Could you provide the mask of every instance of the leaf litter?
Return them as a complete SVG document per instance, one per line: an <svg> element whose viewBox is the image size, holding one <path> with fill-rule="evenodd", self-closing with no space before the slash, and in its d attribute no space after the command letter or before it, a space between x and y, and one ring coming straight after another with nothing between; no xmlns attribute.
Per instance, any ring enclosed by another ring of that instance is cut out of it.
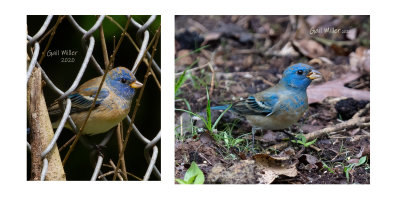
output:
<svg viewBox="0 0 400 205"><path fill-rule="evenodd" d="M278 82L284 69L291 64L300 62L311 64L323 74L323 80L312 83L308 90L309 102L309 109L299 122L291 127L287 132L308 134L346 122L363 109L370 99L369 84L370 60L369 39L369 16L185 16L176 16L176 35L192 32L194 42L200 46L209 45L204 50L191 54L191 58L176 64L176 73L182 72L186 66L198 59L197 67L212 61L215 72L215 84L211 99L212 106L230 102L244 98L251 94L267 89ZM369 168L369 107L363 115L367 121L351 127L321 135L311 147L305 148L298 144L287 143L291 136L281 131L270 131L264 130L256 134L255 152L239 146L227 148L222 141L217 141L213 138L214 133L204 132L200 121L194 122L188 116L181 118L191 122L184 122L186 131L180 139L176 138L175 147L175 177L182 179L191 162L195 161L206 177L206 183L243 184L346 184L350 183L369 184L370 173ZM205 95L205 86L199 86L200 78L210 87L211 71L207 68L201 68L189 73L195 77L186 81L180 89L181 93L179 97L187 100L193 112L205 115L206 100ZM238 116L227 112L220 121L216 129L220 131L229 128L232 135L251 142L251 126L243 119L238 120ZM325 32L310 35L311 30L317 28L325 29L334 27L349 31L345 33ZM367 162L352 169L348 180L344 171L346 167L359 160L367 155ZM187 46L180 46L181 42L176 38L176 57L192 52ZM288 148L271 150L270 147L283 142L289 144ZM185 114L177 111L175 117L176 127L180 127L180 116ZM178 100L175 104L176 108L187 109L186 103ZM190 125L201 130L193 135ZM217 111L212 117L220 115Z"/></svg>

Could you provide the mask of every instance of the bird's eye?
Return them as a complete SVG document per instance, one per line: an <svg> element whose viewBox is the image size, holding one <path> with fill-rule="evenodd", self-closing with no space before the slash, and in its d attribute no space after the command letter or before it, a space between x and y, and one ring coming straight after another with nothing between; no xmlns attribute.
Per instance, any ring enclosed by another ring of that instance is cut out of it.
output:
<svg viewBox="0 0 400 205"><path fill-rule="evenodd" d="M298 70L297 73L298 75L302 75L303 74L303 70Z"/></svg>
<svg viewBox="0 0 400 205"><path fill-rule="evenodd" d="M123 78L122 77L120 81L125 84L127 81L127 80Z"/></svg>

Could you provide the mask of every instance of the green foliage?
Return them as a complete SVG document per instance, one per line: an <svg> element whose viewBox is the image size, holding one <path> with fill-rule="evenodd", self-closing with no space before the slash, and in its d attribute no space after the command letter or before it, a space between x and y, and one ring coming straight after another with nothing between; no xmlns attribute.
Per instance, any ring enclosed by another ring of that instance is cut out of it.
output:
<svg viewBox="0 0 400 205"><path fill-rule="evenodd" d="M174 179L180 184L203 184L205 179L204 176L203 172L201 171L195 162L192 162L190 167L185 174L184 179Z"/></svg>
<svg viewBox="0 0 400 205"><path fill-rule="evenodd" d="M316 139L313 140L309 142L308 143L306 137L302 134L298 134L294 137L298 139L296 140L291 140L292 142L300 144L304 146L304 147L308 147L313 144L318 140Z"/></svg>
<svg viewBox="0 0 400 205"><path fill-rule="evenodd" d="M329 167L325 162L321 161L323 165L323 168L327 169L330 173L334 174L335 173L332 168Z"/></svg>
<svg viewBox="0 0 400 205"><path fill-rule="evenodd" d="M193 66L199 61L197 60L195 61L185 69L183 73L179 78L175 84L175 96L179 95L180 93L178 91L179 89L188 78L188 76L186 74L187 70L191 68Z"/></svg>
<svg viewBox="0 0 400 205"><path fill-rule="evenodd" d="M246 140L242 138L235 138L230 135L229 136L227 132L222 132L223 136L223 140L225 144L225 145L229 150L232 147L236 147L238 145L242 142Z"/></svg>
<svg viewBox="0 0 400 205"><path fill-rule="evenodd" d="M207 87L206 89L207 99L207 104L206 111L207 115L206 118L200 115L190 111L181 109L177 109L175 110L186 112L192 115L196 116L202 120L205 125L207 130L208 130L212 133L215 128L222 117L231 107L231 105L226 109L224 110L213 124L212 123L211 109L209 96Z"/></svg>
<svg viewBox="0 0 400 205"><path fill-rule="evenodd" d="M356 167L361 165L365 163L367 159L366 160L366 156L362 156L364 157L361 157L357 163L353 163L348 165L344 167L344 172L346 176L347 180L348 183L350 180L349 174L351 170L352 170Z"/></svg>

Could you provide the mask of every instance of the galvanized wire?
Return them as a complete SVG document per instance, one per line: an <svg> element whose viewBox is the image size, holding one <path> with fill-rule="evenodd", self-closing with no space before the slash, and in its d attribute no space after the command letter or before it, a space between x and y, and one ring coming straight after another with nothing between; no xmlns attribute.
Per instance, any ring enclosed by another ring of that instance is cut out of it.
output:
<svg viewBox="0 0 400 205"><path fill-rule="evenodd" d="M146 160L149 164L148 168L145 175L144 180L148 180L152 171L157 175L161 175L160 174L157 169L153 169L153 168L155 165L158 154L158 150L157 146L155 146L161 138L161 132L159 132L155 138L147 144L144 150L144 155L146 159ZM153 147L153 151L152 156L150 161L149 159L149 149Z"/></svg>
<svg viewBox="0 0 400 205"><path fill-rule="evenodd" d="M48 162L47 158L44 158L43 161L43 166L40 179L42 181L46 180L45 179L48 167Z"/></svg>
<svg viewBox="0 0 400 205"><path fill-rule="evenodd" d="M104 15L99 17L98 21L95 23L96 29L91 31L87 31L81 27L79 25L73 18L72 16L67 16L67 19L72 23L73 27L83 34L84 34L84 37L82 39L82 44L86 52L87 52L88 47L89 46L85 45L85 35L90 32L90 34L91 34L100 27L101 24L97 25L96 25L99 21L103 21L103 20L105 16ZM104 71L103 70L94 57L95 56L91 56L90 58L100 74L103 75L104 73Z"/></svg>
<svg viewBox="0 0 400 205"><path fill-rule="evenodd" d="M156 147L155 144L161 139L160 131L158 134L160 137L155 137L153 142L149 140L141 134L137 127L136 128L135 124L131 123L131 120L128 116L127 118L128 122L133 125L132 126L132 127L135 134L140 140L146 144L150 144ZM148 160L150 157L148 152L145 152L144 155L146 160L149 164L149 167L154 165L156 163ZM155 165L154 168L154 174L159 178L161 178L161 174ZM154 155L154 151L158 151L157 150L153 150L153 155ZM150 149L150 146L146 148L149 149ZM155 156L157 158L158 155Z"/></svg>
<svg viewBox="0 0 400 205"><path fill-rule="evenodd" d="M94 49L95 41L93 34L95 31L99 29L106 15L100 15L94 25L87 31L78 24L72 16L67 16L67 18L73 27L83 35L81 41L86 53L78 73L68 90L64 92L56 86L47 75L43 69L41 69L42 76L45 81L47 86L57 94L61 96L58 99L60 109L63 111L63 115L51 141L41 154L43 161L43 165L41 175L41 180L45 180L48 164L48 160L46 156L55 145L58 138L67 120L73 129L77 132L78 130L70 115L71 109L71 101L67 96L76 89L80 82L82 77L86 70L89 61L93 62L100 75L105 73L92 54ZM161 137L160 131L153 140L149 140L141 134L134 124L133 125L134 134L146 144L145 151L145 158L149 164L143 180L148 180L152 171L156 177L161 178L161 175L155 164L158 154L158 148L156 145ZM27 81L28 81L35 66L41 68L41 66L37 61L40 50L38 39L43 36L49 25L53 16L49 14L37 33L32 37L28 35L27 37L28 41L27 45L30 61L27 72ZM132 69L136 71L142 58L146 51L148 45L149 35L147 28L153 23L157 16L151 16L143 26L131 19L131 23L139 29L136 34L137 39L141 46L138 56L136 58L135 63ZM101 171L103 156L99 153L97 157L97 161L91 180L95 180ZM100 146L104 146L111 138L114 128L106 134L106 136L100 144ZM152 64L159 75L161 73L160 68L154 60L152 60ZM151 160L148 151L153 148ZM28 149L30 150L30 146L27 142ZM147 52L147 56L151 56L149 52ZM86 43L88 39L90 43ZM127 118L130 123L129 116Z"/></svg>
<svg viewBox="0 0 400 205"><path fill-rule="evenodd" d="M136 37L139 42L140 43L144 43L145 37L143 40L139 38L145 30L146 32L148 27L149 26L153 23L156 18L156 16L154 15L150 17L144 25L142 25L137 22L133 19L132 18L130 19L132 24L139 29L136 35ZM161 70L157 63L156 63L154 59L151 58L151 56L150 52L146 52L147 55L149 59L152 59L152 64L153 68L155 68L156 71L159 75L161 72ZM133 70L135 74L136 68L134 65L132 69ZM141 59L141 56L140 58L139 55L137 59ZM127 16L128 18L130 17L128 16ZM142 51L142 46L141 49Z"/></svg>
<svg viewBox="0 0 400 205"><path fill-rule="evenodd" d="M27 75L27 83L31 75L35 64L36 64L38 56L39 56L40 46L38 42L34 43L34 50L33 54L31 58L31 61L28 68Z"/></svg>
<svg viewBox="0 0 400 205"><path fill-rule="evenodd" d="M29 40L28 45L29 46L33 44L35 41L36 43L38 39L43 35L47 28L50 23L53 16L54 15L48 15L46 19L42 26L36 34Z"/></svg>
<svg viewBox="0 0 400 205"><path fill-rule="evenodd" d="M99 153L98 158L93 174L91 178L91 181L96 181L97 178L101 168L103 160L103 156L100 154Z"/></svg>

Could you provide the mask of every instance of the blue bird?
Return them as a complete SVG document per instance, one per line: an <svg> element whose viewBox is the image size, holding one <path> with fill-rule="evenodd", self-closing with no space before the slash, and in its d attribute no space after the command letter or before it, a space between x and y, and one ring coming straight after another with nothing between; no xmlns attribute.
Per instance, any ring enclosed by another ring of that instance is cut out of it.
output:
<svg viewBox="0 0 400 205"><path fill-rule="evenodd" d="M254 146L254 137L256 129L258 128L270 130L279 130L287 128L298 121L303 115L308 108L308 102L306 90L307 88L314 79L321 78L321 73L315 70L309 65L299 63L289 67L284 71L282 79L274 86L264 91L251 95L246 99L232 103L230 110L245 117L252 126L252 136L253 148ZM227 105L211 107L212 110L226 110L231 104Z"/></svg>
<svg viewBox="0 0 400 205"><path fill-rule="evenodd" d="M106 77L97 99L95 103L95 107L92 111L88 120L82 132L85 135L93 135L103 133L109 130L115 126L125 118L129 112L135 92L135 89L142 87L142 83L136 80L135 76L126 68L120 66L109 71ZM103 76L99 76L86 82L79 87L68 96L71 100L72 103L70 115L78 129L82 126L95 97ZM63 112L59 108L59 104L55 101L48 109L53 128L58 127ZM65 127L72 130L68 122Z"/></svg>

